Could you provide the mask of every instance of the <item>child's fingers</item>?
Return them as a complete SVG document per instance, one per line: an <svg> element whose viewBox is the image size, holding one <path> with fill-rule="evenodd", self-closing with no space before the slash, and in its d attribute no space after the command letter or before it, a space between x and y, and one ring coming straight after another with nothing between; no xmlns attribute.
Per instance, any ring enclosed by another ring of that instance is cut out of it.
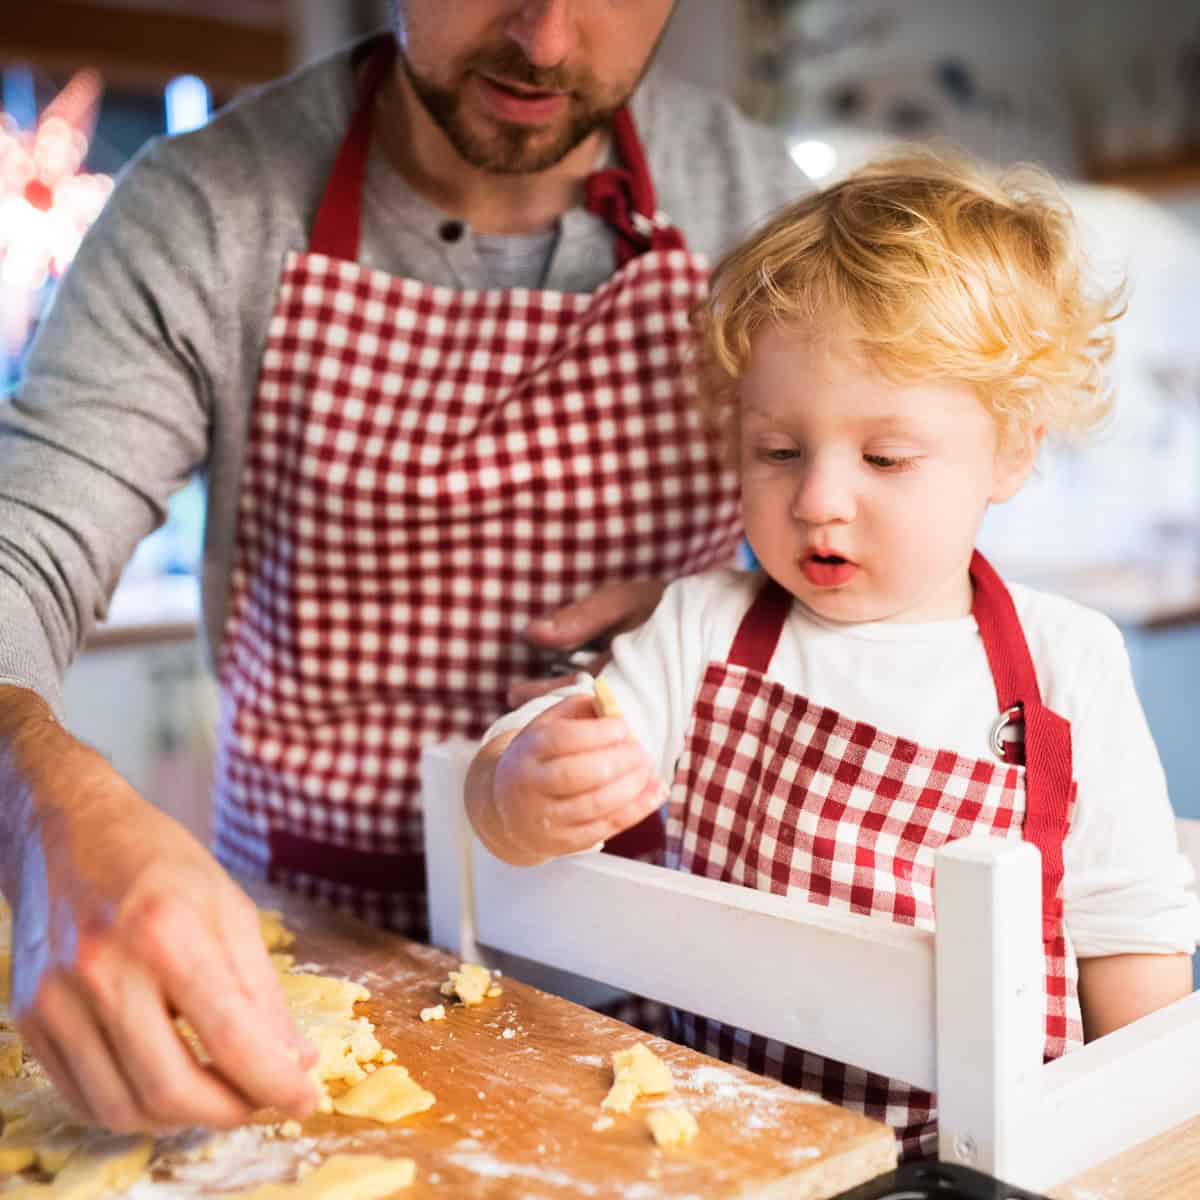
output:
<svg viewBox="0 0 1200 1200"><path fill-rule="evenodd" d="M570 829L583 825L590 825L623 810L641 797L648 785L654 784L654 765L644 755L632 768L601 784L552 803L550 811L551 818L557 827Z"/></svg>
<svg viewBox="0 0 1200 1200"><path fill-rule="evenodd" d="M643 775L653 769L645 750L635 741L627 740L603 748L545 758L538 763L531 777L539 792L551 800L573 800L615 784L633 774Z"/></svg>
<svg viewBox="0 0 1200 1200"><path fill-rule="evenodd" d="M595 716L590 697L571 697L541 714L527 725L519 736L522 752L544 762L575 755L612 750L623 745L637 746L625 721L618 718L599 718Z"/></svg>
<svg viewBox="0 0 1200 1200"><path fill-rule="evenodd" d="M659 809L666 798L666 787L652 776L631 800L588 822L560 829L560 846L555 853L572 853L591 848L640 822Z"/></svg>

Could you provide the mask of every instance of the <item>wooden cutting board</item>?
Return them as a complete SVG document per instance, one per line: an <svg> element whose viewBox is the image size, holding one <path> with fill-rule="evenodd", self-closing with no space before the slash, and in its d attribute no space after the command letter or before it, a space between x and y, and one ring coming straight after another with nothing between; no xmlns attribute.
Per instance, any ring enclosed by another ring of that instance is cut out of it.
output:
<svg viewBox="0 0 1200 1200"><path fill-rule="evenodd" d="M592 1130L612 1079L609 1054L646 1037L629 1026L505 977L502 995L473 1008L447 1005L447 1020L422 1024L418 1012L443 1000L438 988L458 961L442 951L405 940L269 888L254 886L248 889L260 905L280 908L296 937L296 965L354 979L369 988L372 999L357 1009L375 1024L378 1038L438 1100L432 1110L391 1126L338 1116L316 1116L305 1122L300 1140L310 1159L333 1150L404 1154L417 1160L417 1180L405 1197L645 1197L824 1198L872 1178L895 1165L896 1143L890 1128L790 1088L662 1040L650 1044L670 1066L677 1088L672 1100L686 1103L699 1122L700 1134L686 1150L659 1150L648 1133L646 1099L604 1131ZM238 1143L236 1134L229 1142L230 1167L244 1180L247 1153L261 1165L285 1143ZM202 1192L222 1190L231 1180L221 1177L222 1149L216 1148Z"/></svg>

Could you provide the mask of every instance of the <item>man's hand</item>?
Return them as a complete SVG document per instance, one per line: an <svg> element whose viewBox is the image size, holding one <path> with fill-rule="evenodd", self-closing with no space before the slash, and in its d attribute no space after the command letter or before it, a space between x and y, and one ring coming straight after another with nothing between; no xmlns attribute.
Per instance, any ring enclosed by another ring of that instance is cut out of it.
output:
<svg viewBox="0 0 1200 1200"><path fill-rule="evenodd" d="M55 1083L82 1115L118 1131L162 1131L189 1125L229 1128L245 1122L256 1109L272 1106L299 1117L312 1110L317 1096L306 1071L316 1056L295 1029L261 938L255 906L191 834L140 798L100 755L66 734L32 693L9 687L0 689L0 876L13 910L13 1010L19 1030ZM186 1019L212 1060L202 1067L176 1030L175 1018Z"/></svg>
<svg viewBox="0 0 1200 1200"><path fill-rule="evenodd" d="M620 718L596 717L592 697L576 696L565 699L539 715L515 736L494 739L478 753L469 770L466 789L467 812L482 841L495 855L514 865L534 865L550 858L586 850L642 820L663 803L652 760Z"/></svg>
<svg viewBox="0 0 1200 1200"><path fill-rule="evenodd" d="M652 614L662 595L665 585L662 580L642 580L608 584L586 597L531 622L525 632L526 639L538 647L565 654L584 646L595 647L597 654L578 669L598 673L608 660L607 646L617 634L638 627ZM549 678L518 681L509 686L507 703L513 708L570 682L575 673L570 672Z"/></svg>

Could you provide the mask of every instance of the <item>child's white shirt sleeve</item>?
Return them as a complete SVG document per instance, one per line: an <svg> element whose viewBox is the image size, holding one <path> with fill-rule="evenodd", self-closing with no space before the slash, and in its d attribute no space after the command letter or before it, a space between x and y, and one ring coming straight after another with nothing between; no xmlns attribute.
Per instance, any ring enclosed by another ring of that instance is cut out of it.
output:
<svg viewBox="0 0 1200 1200"><path fill-rule="evenodd" d="M1200 908L1193 889L1195 873L1181 851L1163 769L1135 689L1128 654L1119 630L1105 618L1100 618L1079 683L1085 693L1072 720L1073 760L1078 793L1072 825L1064 842L1064 910L1068 935L1079 958L1135 953L1193 953L1200 930Z"/></svg>

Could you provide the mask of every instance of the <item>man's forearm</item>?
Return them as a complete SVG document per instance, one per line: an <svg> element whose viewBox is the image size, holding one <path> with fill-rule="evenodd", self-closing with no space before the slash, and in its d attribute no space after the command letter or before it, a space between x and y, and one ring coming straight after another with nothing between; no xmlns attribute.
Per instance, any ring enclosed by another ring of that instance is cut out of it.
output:
<svg viewBox="0 0 1200 1200"><path fill-rule="evenodd" d="M81 746L56 720L50 707L36 692L20 686L0 684L0 888L11 900L19 877L21 856L34 822L36 779L41 769L61 762L64 755Z"/></svg>

